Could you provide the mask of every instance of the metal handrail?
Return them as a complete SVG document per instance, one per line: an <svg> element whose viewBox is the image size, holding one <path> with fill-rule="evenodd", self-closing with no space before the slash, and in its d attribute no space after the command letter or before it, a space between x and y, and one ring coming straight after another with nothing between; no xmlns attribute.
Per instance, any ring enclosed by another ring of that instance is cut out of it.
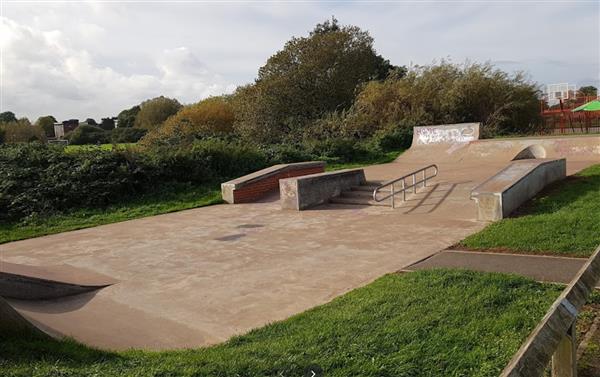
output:
<svg viewBox="0 0 600 377"><path fill-rule="evenodd" d="M414 193L416 194L417 186L422 183L425 188L428 180L434 178L438 173L438 167L436 164L432 164L403 176L383 183L373 190L373 200L376 202L380 202L389 198L391 198L391 204L392 208L395 208L395 203L394 199L396 194L402 193L403 201L406 201L406 191L412 188ZM379 199L377 195L381 190L390 185L390 190L385 192L390 192L390 194ZM402 182L402 186L400 190L396 192L394 184L400 181ZM411 177L412 175L412 184L408 186L406 184L406 178ZM427 177L427 170L433 168L434 170L433 175ZM422 180L417 181L416 175L422 172Z"/></svg>

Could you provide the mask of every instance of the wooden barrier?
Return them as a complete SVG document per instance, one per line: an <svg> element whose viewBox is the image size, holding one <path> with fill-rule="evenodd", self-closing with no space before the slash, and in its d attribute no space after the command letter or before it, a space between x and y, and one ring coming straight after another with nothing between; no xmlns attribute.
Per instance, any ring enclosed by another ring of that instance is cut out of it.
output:
<svg viewBox="0 0 600 377"><path fill-rule="evenodd" d="M545 316L523 344L503 371L500 377L541 377L549 363L552 362L552 377L576 377L577 368L575 328L577 316L586 301L589 294L597 284L600 279L600 245L567 287L557 299Z"/></svg>

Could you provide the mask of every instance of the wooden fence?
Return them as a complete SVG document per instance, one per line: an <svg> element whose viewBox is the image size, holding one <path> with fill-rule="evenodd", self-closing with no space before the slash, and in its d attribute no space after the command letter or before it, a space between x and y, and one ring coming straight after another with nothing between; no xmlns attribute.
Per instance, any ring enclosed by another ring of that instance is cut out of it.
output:
<svg viewBox="0 0 600 377"><path fill-rule="evenodd" d="M523 344L502 373L500 377L540 377L551 362L552 377L575 377L577 373L577 354L576 331L575 326L578 313L586 302L590 293L596 286L600 279L600 245L567 287L557 299L545 316Z"/></svg>

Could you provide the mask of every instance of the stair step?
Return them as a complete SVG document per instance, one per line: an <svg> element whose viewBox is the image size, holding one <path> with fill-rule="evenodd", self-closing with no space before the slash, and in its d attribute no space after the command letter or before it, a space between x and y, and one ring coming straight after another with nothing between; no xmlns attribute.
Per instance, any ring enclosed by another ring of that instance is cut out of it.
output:
<svg viewBox="0 0 600 377"><path fill-rule="evenodd" d="M340 204L359 205L382 206L389 206L389 204L385 202L375 202L374 200L361 197L360 198L356 197L343 197L339 197L331 198L330 202L333 203Z"/></svg>

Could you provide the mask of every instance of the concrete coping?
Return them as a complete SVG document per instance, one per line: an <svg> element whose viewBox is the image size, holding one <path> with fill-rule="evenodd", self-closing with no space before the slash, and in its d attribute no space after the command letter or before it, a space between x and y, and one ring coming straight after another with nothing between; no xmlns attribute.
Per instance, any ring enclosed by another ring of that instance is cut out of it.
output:
<svg viewBox="0 0 600 377"><path fill-rule="evenodd" d="M296 177L292 177L283 179L288 181L293 180L299 180L308 181L323 178L321 177L335 176L354 175L358 172L364 172L364 169L360 168L352 168L350 169L345 169L326 172L310 174Z"/></svg>
<svg viewBox="0 0 600 377"><path fill-rule="evenodd" d="M557 161L567 161L563 158L561 159L538 159L518 160L514 161L496 174L474 188L471 192L471 199L482 194L499 194L510 189L528 176L531 171L543 165L554 163Z"/></svg>
<svg viewBox="0 0 600 377"><path fill-rule="evenodd" d="M118 281L108 276L86 269L79 268L65 264L61 265L43 266L35 266L11 263L3 261L0 265L0 276L15 276L42 281L76 285L83 286L107 286L117 283Z"/></svg>
<svg viewBox="0 0 600 377"><path fill-rule="evenodd" d="M298 170L310 168L324 168L326 164L324 161L309 161L307 162L303 162L284 164L278 164L234 179L221 184L223 185L232 187L234 189L238 189L266 178L288 171Z"/></svg>

